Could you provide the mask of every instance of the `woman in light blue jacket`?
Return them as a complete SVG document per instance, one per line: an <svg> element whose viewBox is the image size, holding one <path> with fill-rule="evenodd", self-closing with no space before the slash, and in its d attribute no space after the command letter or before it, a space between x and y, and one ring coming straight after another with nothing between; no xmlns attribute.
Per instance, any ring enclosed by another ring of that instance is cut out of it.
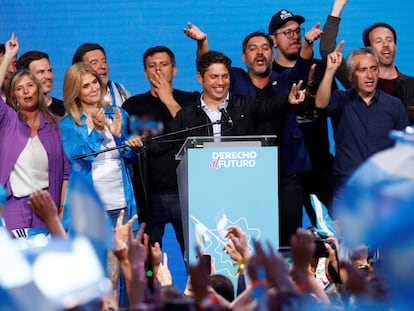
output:
<svg viewBox="0 0 414 311"><path fill-rule="evenodd" d="M67 69L64 79L63 92L64 105L67 113L60 121L60 125L64 150L71 164L71 173L69 177L66 200L63 209L62 222L65 229L70 229L68 203L72 187L71 176L74 170L80 170L95 189L114 225L121 210L125 208L125 218L129 219L138 212L130 175L127 164L137 160L135 152L143 145L140 137L136 136L126 140L126 125L127 113L121 108L113 108L105 103L103 99L104 89L103 84L98 74L90 65L83 63L76 63ZM83 157L76 156L85 155L99 151L103 152ZM110 151L104 150L116 147ZM126 147L115 148L123 145Z"/></svg>

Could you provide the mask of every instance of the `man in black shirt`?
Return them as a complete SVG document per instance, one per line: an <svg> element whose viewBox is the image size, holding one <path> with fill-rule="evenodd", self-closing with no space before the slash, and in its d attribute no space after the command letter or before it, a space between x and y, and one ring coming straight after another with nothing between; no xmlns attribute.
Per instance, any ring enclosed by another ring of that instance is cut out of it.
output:
<svg viewBox="0 0 414 311"><path fill-rule="evenodd" d="M156 137L164 134L165 127L175 116L182 106L192 105L200 95L196 92L192 93L173 89L172 80L176 74L175 57L173 53L167 46L156 46L148 49L143 55L144 75L150 83L150 91L133 96L123 103L123 107L129 114L129 128L131 133L142 135L148 138ZM139 211L139 221L146 222L152 243L159 242L161 246L166 223L171 223L173 227L183 255L184 255L184 242L176 172L176 168L178 163L175 159L175 154L179 150L175 148L159 155L143 152L140 163L134 166L134 185ZM156 139L152 143L157 143Z"/></svg>
<svg viewBox="0 0 414 311"><path fill-rule="evenodd" d="M41 83L43 91L45 95L47 105L51 112L60 117L64 116L65 110L62 100L60 100L49 95L52 90L53 86L54 76L50 62L48 54L44 52L36 51L29 51L21 55L16 64L17 69L26 69L32 72Z"/></svg>

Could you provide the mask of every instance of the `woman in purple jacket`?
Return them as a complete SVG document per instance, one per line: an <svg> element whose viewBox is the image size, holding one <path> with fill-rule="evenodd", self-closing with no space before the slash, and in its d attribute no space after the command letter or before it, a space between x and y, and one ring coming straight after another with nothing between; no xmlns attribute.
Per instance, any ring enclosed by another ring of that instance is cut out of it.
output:
<svg viewBox="0 0 414 311"><path fill-rule="evenodd" d="M39 189L47 189L50 193L56 206L60 206L63 191L68 175L68 163L62 147L60 130L57 118L47 108L40 83L33 74L25 70L15 72L11 78L7 91L7 106L1 98L0 101L0 182L7 189L7 196L3 211L3 215L7 228L17 237L27 237L42 232L47 232L46 226L31 210L28 204L30 194ZM6 44L6 52L0 65L0 82L3 80L5 69L13 56L17 54L18 48L17 38L13 36Z"/></svg>

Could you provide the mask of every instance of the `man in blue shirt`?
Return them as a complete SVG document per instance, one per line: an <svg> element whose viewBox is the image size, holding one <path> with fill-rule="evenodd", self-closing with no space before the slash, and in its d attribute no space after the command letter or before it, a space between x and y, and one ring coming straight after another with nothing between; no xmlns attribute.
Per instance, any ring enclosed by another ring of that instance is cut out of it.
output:
<svg viewBox="0 0 414 311"><path fill-rule="evenodd" d="M369 157L377 152L393 146L394 142L388 135L391 130L402 130L409 125L409 120L401 100L377 89L379 74L379 59L374 49L370 47L352 50L346 58L346 76L352 84L351 88L346 91L331 91L331 84L342 61L342 49L344 42L342 41L328 57L326 70L316 95L315 103L317 107L322 108L331 116L334 131L335 147L334 172L336 187L333 204L342 196L340 186L344 184L357 168L361 164Z"/></svg>

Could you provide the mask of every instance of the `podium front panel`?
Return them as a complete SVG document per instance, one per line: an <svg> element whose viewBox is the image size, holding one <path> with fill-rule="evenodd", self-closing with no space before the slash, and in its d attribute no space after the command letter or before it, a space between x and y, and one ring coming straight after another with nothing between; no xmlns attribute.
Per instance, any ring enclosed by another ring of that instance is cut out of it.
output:
<svg viewBox="0 0 414 311"><path fill-rule="evenodd" d="M223 252L223 247L228 241L224 236L229 226L238 226L247 234L248 242L252 251L252 239L259 239L263 241L269 240L276 249L278 248L278 174L277 147L244 147L234 148L217 148L189 149L180 164L178 170L180 194L186 249L186 259L192 264L196 259L195 245L199 245L203 254L211 254L215 272L229 276L235 284L236 278L231 275L238 269L232 266L233 262L227 254Z"/></svg>

